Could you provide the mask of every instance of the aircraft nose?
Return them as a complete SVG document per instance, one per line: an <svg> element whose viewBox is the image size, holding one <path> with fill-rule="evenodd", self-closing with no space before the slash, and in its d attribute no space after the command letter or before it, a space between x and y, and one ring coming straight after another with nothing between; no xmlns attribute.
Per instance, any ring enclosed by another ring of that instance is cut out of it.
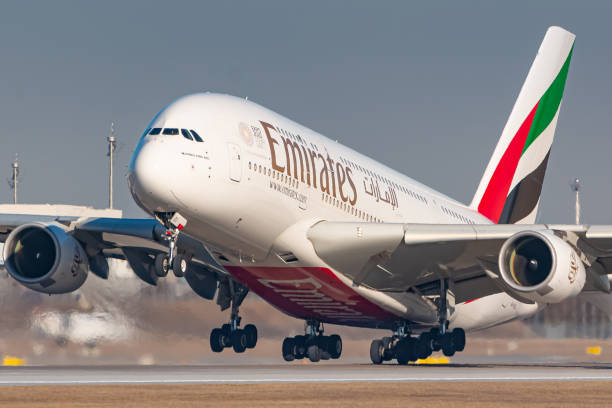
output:
<svg viewBox="0 0 612 408"><path fill-rule="evenodd" d="M171 167L168 163L168 153L163 143L153 140L144 143L136 150L129 167L128 183L133 197L144 209L151 211L172 211L176 205L171 189Z"/></svg>

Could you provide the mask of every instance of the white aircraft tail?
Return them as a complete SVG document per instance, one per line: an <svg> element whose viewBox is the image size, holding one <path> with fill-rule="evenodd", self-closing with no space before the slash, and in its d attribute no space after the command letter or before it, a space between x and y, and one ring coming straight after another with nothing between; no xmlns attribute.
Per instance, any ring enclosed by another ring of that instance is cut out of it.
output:
<svg viewBox="0 0 612 408"><path fill-rule="evenodd" d="M574 45L575 35L559 27L549 27L532 65L472 201L471 207L496 223L534 223L540 198L541 189L554 136L564 88Z"/></svg>

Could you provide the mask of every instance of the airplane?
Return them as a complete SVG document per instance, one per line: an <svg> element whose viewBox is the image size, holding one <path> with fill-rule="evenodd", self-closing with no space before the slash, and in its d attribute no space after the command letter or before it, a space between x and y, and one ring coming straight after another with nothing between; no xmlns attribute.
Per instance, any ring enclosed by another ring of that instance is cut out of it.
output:
<svg viewBox="0 0 612 408"><path fill-rule="evenodd" d="M366 156L247 99L212 93L198 93L180 97L163 108L153 119L140 138L129 165L128 183L133 199L152 219L125 219L1 215L0 219L6 267L10 275L28 288L51 295L78 290L90 272L104 279L109 275L108 258L126 259L139 278L152 285L170 272L185 279L198 295L232 311L228 322L210 332L210 347L215 353L231 347L238 354L256 346L258 334L255 324L241 325L240 306L250 290L281 311L305 322L304 334L285 338L280 351L286 361L307 358L313 362L341 357L342 338L324 333L325 324L390 330L390 335L371 342L370 357L374 365L393 360L403 365L441 350L447 357L464 350L467 332L483 329L533 315L548 304L562 302L583 293L610 293L609 273L612 266L612 225L535 225L542 187L576 36L560 27L549 27L470 204L462 204Z"/></svg>

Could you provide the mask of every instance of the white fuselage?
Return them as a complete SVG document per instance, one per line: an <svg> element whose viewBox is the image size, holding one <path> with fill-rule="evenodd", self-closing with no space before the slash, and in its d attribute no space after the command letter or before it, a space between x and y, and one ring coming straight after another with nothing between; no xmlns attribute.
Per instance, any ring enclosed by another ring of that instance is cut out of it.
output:
<svg viewBox="0 0 612 408"><path fill-rule="evenodd" d="M363 222L448 224L491 224L489 220L471 209L353 150L323 136L253 102L231 96L205 93L185 96L169 104L155 117L139 142L130 164L129 184L135 200L148 213L176 211L188 219L184 232L206 243L217 259L237 279L278 308L299 318L370 327L391 327L394 320L404 320L432 325L437 320L417 302L390 296L382 292L355 285L346 276L330 267L317 257L305 234L308 228L321 220ZM504 293L456 305L450 324L469 329L488 327L534 313L539 306L520 303ZM199 142L183 136L184 131L194 130L204 141ZM163 129L177 129L179 134L164 134ZM148 134L151 129L160 129L160 134Z"/></svg>

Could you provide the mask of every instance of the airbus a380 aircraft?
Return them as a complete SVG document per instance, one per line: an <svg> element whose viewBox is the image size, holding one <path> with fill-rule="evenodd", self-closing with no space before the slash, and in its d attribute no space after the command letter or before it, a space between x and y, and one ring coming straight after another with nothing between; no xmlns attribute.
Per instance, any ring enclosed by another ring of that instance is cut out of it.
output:
<svg viewBox="0 0 612 408"><path fill-rule="evenodd" d="M542 184L557 122L575 36L559 27L549 28L470 205L464 205L357 152L250 101L225 95L205 93L181 97L160 110L142 136L131 160L128 181L135 202L155 219L133 219L3 216L6 267L12 277L33 290L51 294L75 291L84 283L89 271L103 278L108 275L107 257L125 258L139 277L153 285L171 269L205 299L215 298L222 309L231 307L230 323L212 331L209 344L216 353L230 346L238 353L255 346L258 332L252 323L242 327L238 308L250 290L283 312L306 322L304 335L284 339L281 352L286 361L308 357L313 361L341 356L341 337L323 335L323 323L387 329L393 334L371 342L370 356L374 364L395 358L401 365L440 350L449 356L465 347L465 331L477 330L529 316L547 304L561 302L585 291L609 293L612 262L612 226L534 225Z"/></svg>

